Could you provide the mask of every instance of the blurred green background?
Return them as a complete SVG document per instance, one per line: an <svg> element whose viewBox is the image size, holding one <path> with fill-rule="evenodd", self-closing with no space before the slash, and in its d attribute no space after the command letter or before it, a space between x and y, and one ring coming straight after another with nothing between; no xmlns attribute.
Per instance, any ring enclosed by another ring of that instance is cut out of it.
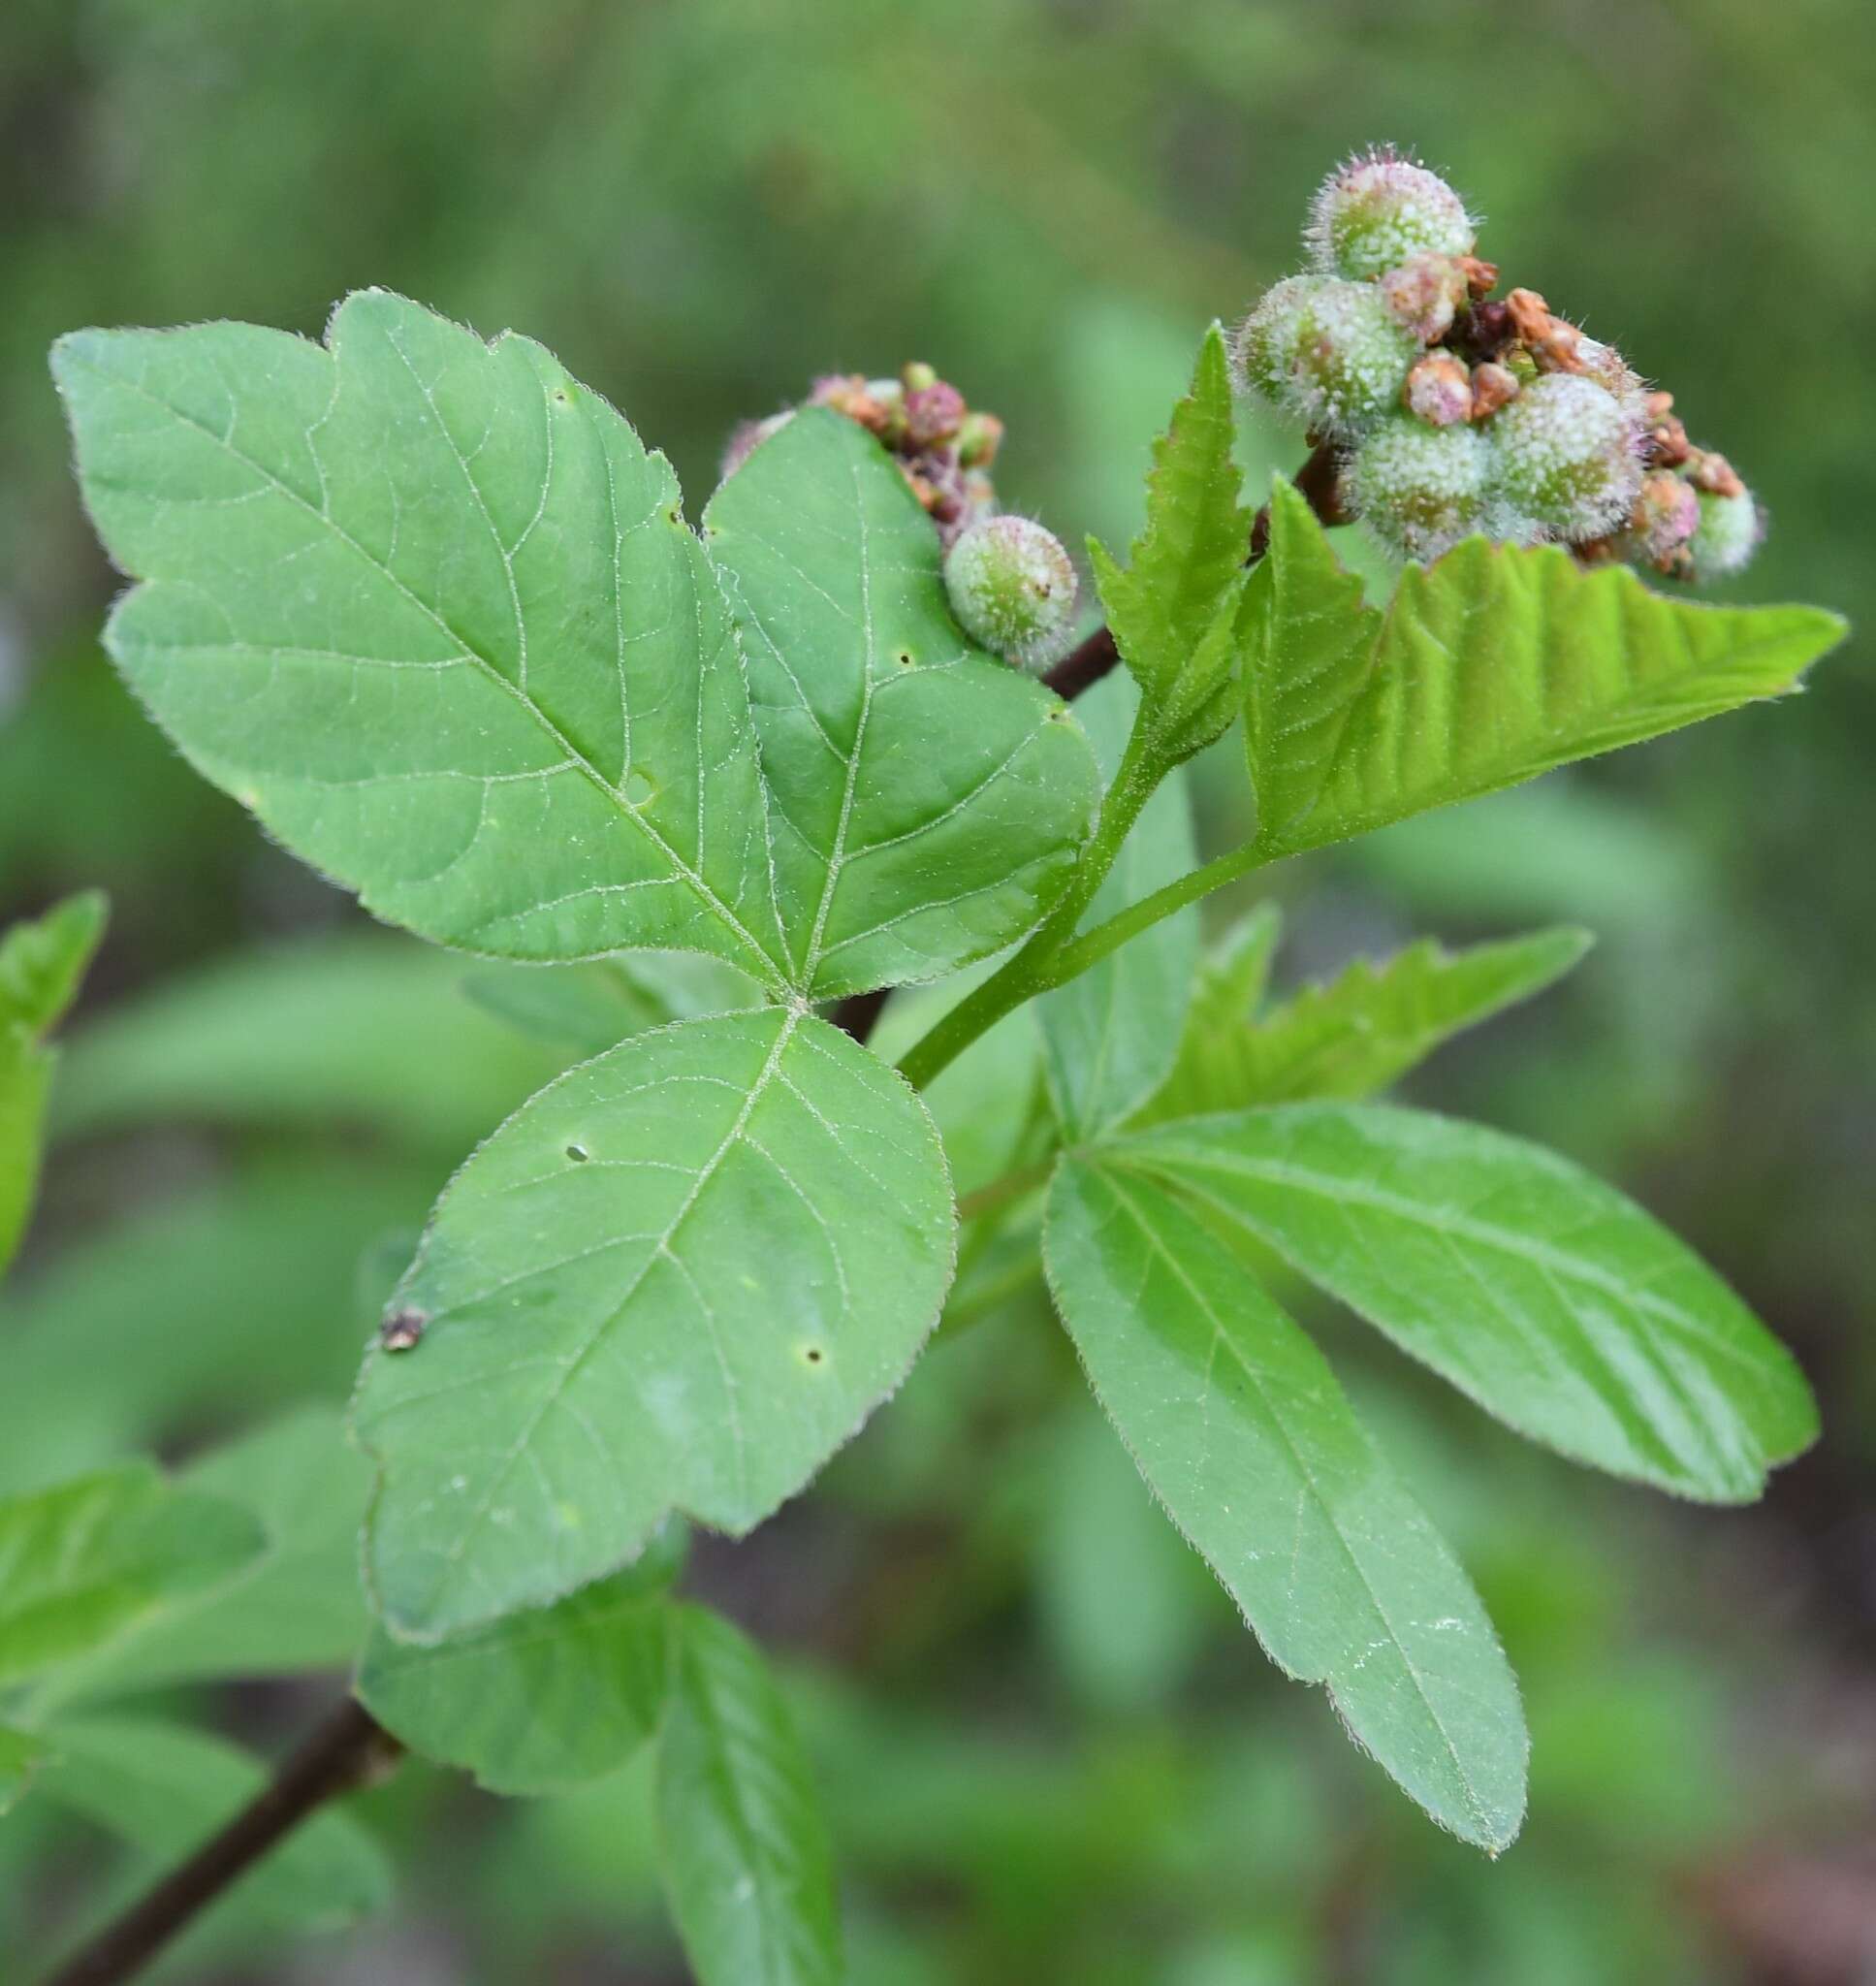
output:
<svg viewBox="0 0 1876 1986"><path fill-rule="evenodd" d="M297 1404L337 1404L399 1248L452 1167L556 1061L462 993L468 965L378 933L183 768L112 681L94 641L113 583L77 508L44 352L69 327L243 317L313 334L348 287L385 283L488 331L526 329L627 410L701 501L728 426L800 395L811 373L928 359L1010 424L1001 493L1074 540L1131 529L1148 443L1203 330L1293 265L1303 202L1339 154L1375 139L1419 148L1487 215L1481 249L1674 390L1695 437L1725 448L1770 508L1771 539L1735 594L1818 599L1876 627L1872 514L1876 14L1856 0L1537 0L1525 7L1224 0L461 1L434 11L367 0L13 0L0 14L0 920L96 881L116 916L68 1055L55 1154L32 1248L0 1300L9 1489L143 1445L180 1459ZM1453 940L1571 917L1603 938L1572 983L1436 1064L1417 1097L1547 1138L1633 1190L1716 1262L1801 1355L1825 1401L1827 1440L1750 1513L1682 1511L1524 1451L1333 1317L1320 1320L1344 1374L1476 1573L1524 1681L1536 1743L1531 1821L1498 1866L1443 1840L1342 1743L1323 1700L1278 1680L1106 1438L1033 1295L932 1356L811 1497L741 1548L701 1550L692 1578L784 1660L835 1822L857 1986L1263 1986L1263 1982L1862 1982L1876 1977L1876 1210L1875 684L1865 639L1830 659L1808 693L1283 873L1293 977L1428 929ZM415 1767L366 1803L401 1872L390 1914L321 1940L209 1926L173 1976L231 1980L681 1982L655 1898L645 1774L634 1769L580 1797L506 1806ZM29 1808L0 1832L0 1951L44 1953L138 1875L105 1836ZM333 1694L332 1683L215 1694L193 1709L270 1751ZM1225 764L1198 768L1201 832L1224 847L1240 801ZM1299 459L1276 432L1247 438L1254 467Z"/></svg>

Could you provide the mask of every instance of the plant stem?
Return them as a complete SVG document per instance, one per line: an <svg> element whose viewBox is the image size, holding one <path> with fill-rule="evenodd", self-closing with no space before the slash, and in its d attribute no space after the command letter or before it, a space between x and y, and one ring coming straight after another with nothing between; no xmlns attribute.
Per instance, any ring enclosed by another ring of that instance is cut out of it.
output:
<svg viewBox="0 0 1876 1986"><path fill-rule="evenodd" d="M1248 842L1147 896L1065 946L1056 958L1053 983L1060 984L1089 969L1134 936L1220 887L1282 858L1263 851L1256 842Z"/></svg>
<svg viewBox="0 0 1876 1986"><path fill-rule="evenodd" d="M158 1881L48 1979L46 1986L113 1986L136 1975L182 1929L319 1808L375 1779L397 1761L405 1747L349 1695L307 1736L252 1802L184 1862Z"/></svg>
<svg viewBox="0 0 1876 1986"><path fill-rule="evenodd" d="M1045 1183L1053 1167L1053 1156L1036 1163L1016 1169L974 1192L966 1195L958 1201L958 1215L961 1222L968 1222L987 1213L1003 1207Z"/></svg>
<svg viewBox="0 0 1876 1986"><path fill-rule="evenodd" d="M914 1088L923 1088L969 1045L1005 1014L1056 982L1051 974L1056 955L1071 941L1075 927L1111 868L1128 834L1151 794L1170 768L1152 753L1138 723L1104 800L1096 831L1083 848L1064 897L1014 957L936 1024L898 1064L900 1072Z"/></svg>

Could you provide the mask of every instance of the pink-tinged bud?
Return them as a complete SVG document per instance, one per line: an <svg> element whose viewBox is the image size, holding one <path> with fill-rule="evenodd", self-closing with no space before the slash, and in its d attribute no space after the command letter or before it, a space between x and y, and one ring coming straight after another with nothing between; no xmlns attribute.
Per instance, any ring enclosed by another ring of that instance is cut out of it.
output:
<svg viewBox="0 0 1876 1986"><path fill-rule="evenodd" d="M904 392L907 396L930 388L938 383L938 377L936 368L926 362L909 361L901 369L900 382Z"/></svg>
<svg viewBox="0 0 1876 1986"><path fill-rule="evenodd" d="M906 440L914 450L929 449L949 441L957 434L966 415L966 404L963 397L953 385L941 380L936 380L931 384L908 391L904 398Z"/></svg>
<svg viewBox="0 0 1876 1986"><path fill-rule="evenodd" d="M1625 523L1640 486L1641 426L1605 388L1581 374L1549 373L1535 379L1482 430L1492 449L1491 481L1500 518L1493 534L1523 541L1545 535L1572 542L1601 537Z"/></svg>
<svg viewBox="0 0 1876 1986"><path fill-rule="evenodd" d="M959 536L945 559L944 577L952 611L972 640L1032 673L1042 673L1065 651L1074 625L1077 591L1075 568L1059 540L1033 520L1003 514L973 524Z"/></svg>
<svg viewBox="0 0 1876 1986"><path fill-rule="evenodd" d="M1705 582L1734 574L1749 563L1765 534L1765 516L1749 491L1741 484L1735 494L1715 494L1702 490L1696 492L1701 521L1686 546L1695 580Z"/></svg>
<svg viewBox="0 0 1876 1986"><path fill-rule="evenodd" d="M762 419L742 421L732 431L719 462L719 480L727 479L760 444L787 424L794 416L794 409L786 409Z"/></svg>
<svg viewBox="0 0 1876 1986"><path fill-rule="evenodd" d="M1236 365L1246 382L1282 405L1314 432L1354 437L1396 404L1406 374L1420 350L1416 340L1394 318L1375 284L1316 275L1287 277L1266 294L1239 330L1235 343Z"/></svg>
<svg viewBox="0 0 1876 1986"><path fill-rule="evenodd" d="M1696 491L1685 479L1668 470L1655 470L1645 475L1631 514L1627 548L1632 556L1662 570L1672 570L1678 556L1701 525L1701 508Z"/></svg>
<svg viewBox="0 0 1876 1986"><path fill-rule="evenodd" d="M1438 255L1420 255L1382 274L1377 285L1394 317L1422 344L1436 345L1449 331L1457 311L1466 304L1469 295L1466 269L1460 259Z"/></svg>
<svg viewBox="0 0 1876 1986"><path fill-rule="evenodd" d="M1515 373L1504 365L1488 361L1475 368L1471 375L1473 400L1471 418L1476 422L1487 421L1521 391L1520 383Z"/></svg>
<svg viewBox="0 0 1876 1986"><path fill-rule="evenodd" d="M1465 364L1449 353L1441 351L1428 354L1411 368L1402 393L1407 409L1431 426L1442 427L1470 420L1473 407L1473 393L1470 373Z"/></svg>
<svg viewBox="0 0 1876 1986"><path fill-rule="evenodd" d="M1348 161L1329 176L1316 195L1306 235L1317 268L1324 272L1359 279L1374 279L1420 255L1468 256L1475 246L1475 226L1457 193L1437 175L1385 146Z"/></svg>
<svg viewBox="0 0 1876 1986"><path fill-rule="evenodd" d="M1467 423L1433 428L1407 415L1394 415L1378 425L1356 449L1347 470L1346 490L1352 509L1379 541L1398 558L1429 561L1482 526L1486 512L1487 448L1480 432Z"/></svg>

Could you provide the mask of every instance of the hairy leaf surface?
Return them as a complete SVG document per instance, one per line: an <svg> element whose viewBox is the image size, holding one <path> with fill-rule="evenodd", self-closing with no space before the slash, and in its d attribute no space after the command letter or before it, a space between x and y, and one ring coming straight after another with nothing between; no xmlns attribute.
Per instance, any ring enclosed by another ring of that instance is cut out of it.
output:
<svg viewBox="0 0 1876 1986"><path fill-rule="evenodd" d="M1340 841L1793 689L1804 669L1844 636L1840 618L1810 606L1734 608L1694 604L1650 592L1627 566L1583 569L1560 547L1520 549L1469 538L1430 567L1408 565L1385 611L1363 605L1361 581L1343 568L1303 497L1280 479L1272 489L1270 551L1254 571L1246 603L1252 632L1246 689L1246 739L1258 814L1256 845L1271 858Z"/></svg>
<svg viewBox="0 0 1876 1986"><path fill-rule="evenodd" d="M758 1650L728 1622L698 1608L684 1609L672 1699L659 1746L657 1799L664 1879L688 1958L703 1986L834 1986L843 1974L830 1844L802 1750L785 1707Z"/></svg>
<svg viewBox="0 0 1876 1986"><path fill-rule="evenodd" d="M1736 1502L1759 1494L1767 1468L1806 1448L1817 1433L1816 1408L1796 1363L1713 1271L1624 1196L1550 1152L1483 1128L1399 1107L1300 1104L1169 1124L1109 1146L1109 1161L1168 1179L1278 1250L1298 1269L1510 1425L1574 1458L1696 1498Z"/></svg>
<svg viewBox="0 0 1876 1986"><path fill-rule="evenodd" d="M1091 540L1090 552L1103 607L1123 658L1145 694L1156 719L1190 732L1181 750L1196 749L1230 721L1227 678L1237 644L1223 637L1234 624L1237 588L1247 554L1252 516L1240 500L1241 475L1234 457L1235 422L1228 362L1222 331L1214 324L1201 345L1190 393L1175 405L1169 429L1154 442L1145 526L1130 547L1129 565L1122 569L1099 542ZM1217 705L1209 721L1200 714Z"/></svg>
<svg viewBox="0 0 1876 1986"><path fill-rule="evenodd" d="M1239 1263L1173 1196L1153 1180L1071 1157L1063 1163L1050 1195L1044 1248L1052 1291L1098 1395L1166 1512L1216 1571L1271 1656L1288 1674L1324 1685L1353 1737L1443 1827L1494 1851L1513 1839L1523 1812L1528 1744L1514 1682L1486 1616L1461 1567L1359 1426L1325 1360Z"/></svg>
<svg viewBox="0 0 1876 1986"><path fill-rule="evenodd" d="M394 1304L428 1320L414 1350L369 1357L355 1411L356 1432L382 1471L367 1542L367 1572L392 1633L424 1641L559 1597L630 1560L669 1509L740 1535L794 1494L903 1377L936 1318L952 1265L953 1214L942 1157L930 1118L900 1078L844 1035L814 1017L776 1009L677 1024L628 1041L545 1088L474 1155L446 1193Z"/></svg>
<svg viewBox="0 0 1876 1986"><path fill-rule="evenodd" d="M819 998L933 977L999 949L1033 926L1062 887L1089 827L1098 786L1089 748L1065 706L1038 683L970 645L949 614L937 534L895 464L855 423L826 409L804 411L754 452L713 496L705 520L711 555L727 578L743 639L772 811L776 876L795 983Z"/></svg>

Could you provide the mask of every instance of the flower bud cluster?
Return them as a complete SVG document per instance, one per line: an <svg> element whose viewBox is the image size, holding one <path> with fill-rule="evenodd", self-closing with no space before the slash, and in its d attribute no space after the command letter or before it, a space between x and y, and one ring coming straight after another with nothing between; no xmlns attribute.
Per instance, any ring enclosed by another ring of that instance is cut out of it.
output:
<svg viewBox="0 0 1876 1986"><path fill-rule="evenodd" d="M1553 313L1538 292L1516 287L1495 300L1499 269L1476 255L1476 224L1453 188L1418 163L1383 147L1346 162L1317 192L1305 236L1314 268L1275 284L1238 330L1234 355L1241 380L1306 424L1313 440L1336 451L1345 504L1396 556L1429 561L1472 531L1516 543L1563 542L1586 559L1626 558L1675 577L1704 579L1738 569L1762 534L1758 508L1722 457L1690 446L1666 394L1650 394L1620 354Z"/></svg>
<svg viewBox="0 0 1876 1986"><path fill-rule="evenodd" d="M914 495L933 519L947 549L970 524L994 512L997 498L988 471L1002 440L1004 426L993 413L970 410L960 391L920 361L906 364L897 378L869 379L859 374L829 374L816 379L804 405L831 407L873 432L893 456ZM743 422L733 431L721 460L720 474L727 478L756 447L794 416L792 407L758 421Z"/></svg>

